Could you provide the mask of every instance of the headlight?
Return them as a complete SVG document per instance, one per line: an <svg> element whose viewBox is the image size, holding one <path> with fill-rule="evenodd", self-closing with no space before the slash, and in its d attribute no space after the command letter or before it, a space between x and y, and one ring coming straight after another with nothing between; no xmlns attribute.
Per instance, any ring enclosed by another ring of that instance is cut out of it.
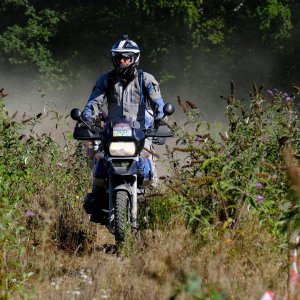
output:
<svg viewBox="0 0 300 300"><path fill-rule="evenodd" d="M136 144L133 142L111 142L109 146L109 149L110 155L115 156L133 156L136 152Z"/></svg>

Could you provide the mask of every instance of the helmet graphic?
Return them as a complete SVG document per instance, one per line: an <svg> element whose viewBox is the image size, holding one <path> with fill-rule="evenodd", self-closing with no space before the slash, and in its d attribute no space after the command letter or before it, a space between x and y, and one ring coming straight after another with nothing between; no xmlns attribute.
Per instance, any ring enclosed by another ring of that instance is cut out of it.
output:
<svg viewBox="0 0 300 300"><path fill-rule="evenodd" d="M129 39L128 35L124 35L121 40L118 41L113 45L110 53L112 61L115 71L119 74L123 76L129 75L139 63L140 54L140 50L137 44L133 41ZM129 58L130 62L125 63L120 60L123 58Z"/></svg>

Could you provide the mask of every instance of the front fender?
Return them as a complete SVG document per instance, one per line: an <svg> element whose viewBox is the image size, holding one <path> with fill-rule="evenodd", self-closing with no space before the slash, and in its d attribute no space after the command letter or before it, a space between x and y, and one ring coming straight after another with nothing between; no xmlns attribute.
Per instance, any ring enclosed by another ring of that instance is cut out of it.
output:
<svg viewBox="0 0 300 300"><path fill-rule="evenodd" d="M117 191L122 190L127 191L130 197L132 194L132 188L129 184L125 183L114 187L113 190L113 191Z"/></svg>

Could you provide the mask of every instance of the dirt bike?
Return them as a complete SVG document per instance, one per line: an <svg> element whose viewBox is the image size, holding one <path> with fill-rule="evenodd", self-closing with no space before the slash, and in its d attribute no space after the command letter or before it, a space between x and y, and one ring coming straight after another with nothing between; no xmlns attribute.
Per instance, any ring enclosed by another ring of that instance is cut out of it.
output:
<svg viewBox="0 0 300 300"><path fill-rule="evenodd" d="M91 215L91 221L105 225L115 236L116 241L123 241L129 228L130 231L138 229L138 197L144 196L145 190L145 186L151 182L152 176L151 165L148 158L141 155L142 154L146 138L163 139L175 135L166 125L155 124L152 128L146 130L142 129L139 122L121 118L107 121L102 128L88 124L82 119L80 110L74 107L70 114L72 119L77 122L73 135L74 139L92 141L97 153L94 158L93 175L93 190L85 198L84 203L84 207L87 213ZM164 105L164 117L173 114L174 110L174 106L169 103Z"/></svg>

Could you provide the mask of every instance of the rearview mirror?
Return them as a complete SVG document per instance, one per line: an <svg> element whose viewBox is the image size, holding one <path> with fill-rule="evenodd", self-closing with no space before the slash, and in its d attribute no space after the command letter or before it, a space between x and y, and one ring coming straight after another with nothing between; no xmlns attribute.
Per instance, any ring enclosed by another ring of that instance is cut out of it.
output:
<svg viewBox="0 0 300 300"><path fill-rule="evenodd" d="M175 108L173 104L169 103L168 103L164 105L163 109L164 115L169 116L173 114L175 110Z"/></svg>
<svg viewBox="0 0 300 300"><path fill-rule="evenodd" d="M76 108L75 108L71 110L70 115L73 120L78 121L81 119L81 113L82 113L80 109Z"/></svg>

